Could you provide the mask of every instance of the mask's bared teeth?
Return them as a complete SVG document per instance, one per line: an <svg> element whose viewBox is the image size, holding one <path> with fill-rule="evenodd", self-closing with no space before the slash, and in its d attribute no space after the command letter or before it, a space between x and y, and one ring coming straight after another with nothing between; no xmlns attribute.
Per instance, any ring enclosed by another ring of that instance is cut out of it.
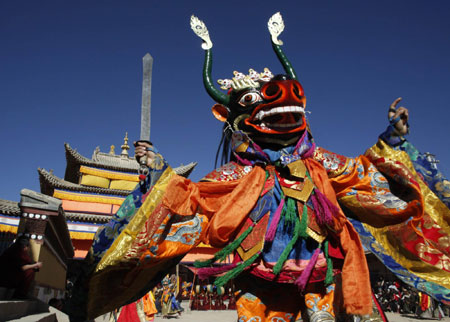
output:
<svg viewBox="0 0 450 322"><path fill-rule="evenodd" d="M304 114L305 111L303 106L282 106L280 107L275 107L271 109L267 110L262 110L258 112L257 113L254 117L255 122L256 121L260 121L264 119L266 117L277 114L290 113L300 113Z"/></svg>

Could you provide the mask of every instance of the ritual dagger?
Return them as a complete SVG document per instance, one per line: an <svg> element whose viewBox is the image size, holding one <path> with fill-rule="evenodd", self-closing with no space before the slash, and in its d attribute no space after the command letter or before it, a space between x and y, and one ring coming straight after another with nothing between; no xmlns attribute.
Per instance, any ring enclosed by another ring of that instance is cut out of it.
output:
<svg viewBox="0 0 450 322"><path fill-rule="evenodd" d="M136 144L139 142L143 142L151 144L150 139L151 108L151 90L152 74L153 58L148 52L143 58L143 73L142 94L141 115L141 119L140 140ZM147 155L145 155L139 159L140 166L139 171L139 176L141 180L144 180L146 175L148 174L147 159Z"/></svg>

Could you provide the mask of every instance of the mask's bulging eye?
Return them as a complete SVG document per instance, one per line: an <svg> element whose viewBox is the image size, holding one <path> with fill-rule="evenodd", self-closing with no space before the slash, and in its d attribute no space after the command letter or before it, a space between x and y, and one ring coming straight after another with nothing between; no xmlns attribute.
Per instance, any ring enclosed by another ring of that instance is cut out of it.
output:
<svg viewBox="0 0 450 322"><path fill-rule="evenodd" d="M248 106L252 105L262 100L260 95L258 93L254 92L250 92L243 95L238 102L240 105L245 107Z"/></svg>

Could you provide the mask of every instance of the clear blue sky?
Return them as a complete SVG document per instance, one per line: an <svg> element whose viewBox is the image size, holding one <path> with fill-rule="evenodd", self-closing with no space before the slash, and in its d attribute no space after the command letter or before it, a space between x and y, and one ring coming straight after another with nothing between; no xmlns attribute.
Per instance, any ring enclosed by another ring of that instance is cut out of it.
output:
<svg viewBox="0 0 450 322"><path fill-rule="evenodd" d="M280 38L284 41L284 50L295 67L306 94L311 126L318 145L348 156L357 156L374 143L387 124L386 115L389 104L398 96L402 96L404 105L410 109L411 141L421 150L435 153L445 174L450 175L449 125L450 119L449 95L450 91L450 2L445 0L423 1L404 0L400 1L190 1L0 1L0 90L1 128L0 199L18 200L22 187L39 191L37 168L53 169L56 175L63 177L65 168L64 141L89 158L97 145L105 153L113 143L118 151L126 131L132 141L139 137L142 72L142 56L149 51L154 58L151 138L172 166L198 161L198 166L191 178L197 180L213 168L216 149L220 137L221 125L211 114L212 101L203 89L201 74L204 53L200 46L201 42L189 28L190 15L194 13L207 24L214 46L213 79L230 78L234 69L244 72L251 68L261 71L268 66L275 74L283 71L272 50L266 25L271 15L280 10L287 27Z"/></svg>

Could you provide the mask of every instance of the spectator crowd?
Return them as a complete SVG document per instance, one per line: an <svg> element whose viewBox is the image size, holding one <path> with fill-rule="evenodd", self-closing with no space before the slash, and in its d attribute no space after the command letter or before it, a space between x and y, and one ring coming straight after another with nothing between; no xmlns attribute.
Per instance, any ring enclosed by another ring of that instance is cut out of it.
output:
<svg viewBox="0 0 450 322"><path fill-rule="evenodd" d="M449 315L450 311L450 307L442 304L427 295L427 294L420 292L399 280L388 281L380 277L377 281L372 284L373 291L376 298L381 307L384 312L391 312L403 314L412 314L418 317L430 317L439 319Z"/></svg>

